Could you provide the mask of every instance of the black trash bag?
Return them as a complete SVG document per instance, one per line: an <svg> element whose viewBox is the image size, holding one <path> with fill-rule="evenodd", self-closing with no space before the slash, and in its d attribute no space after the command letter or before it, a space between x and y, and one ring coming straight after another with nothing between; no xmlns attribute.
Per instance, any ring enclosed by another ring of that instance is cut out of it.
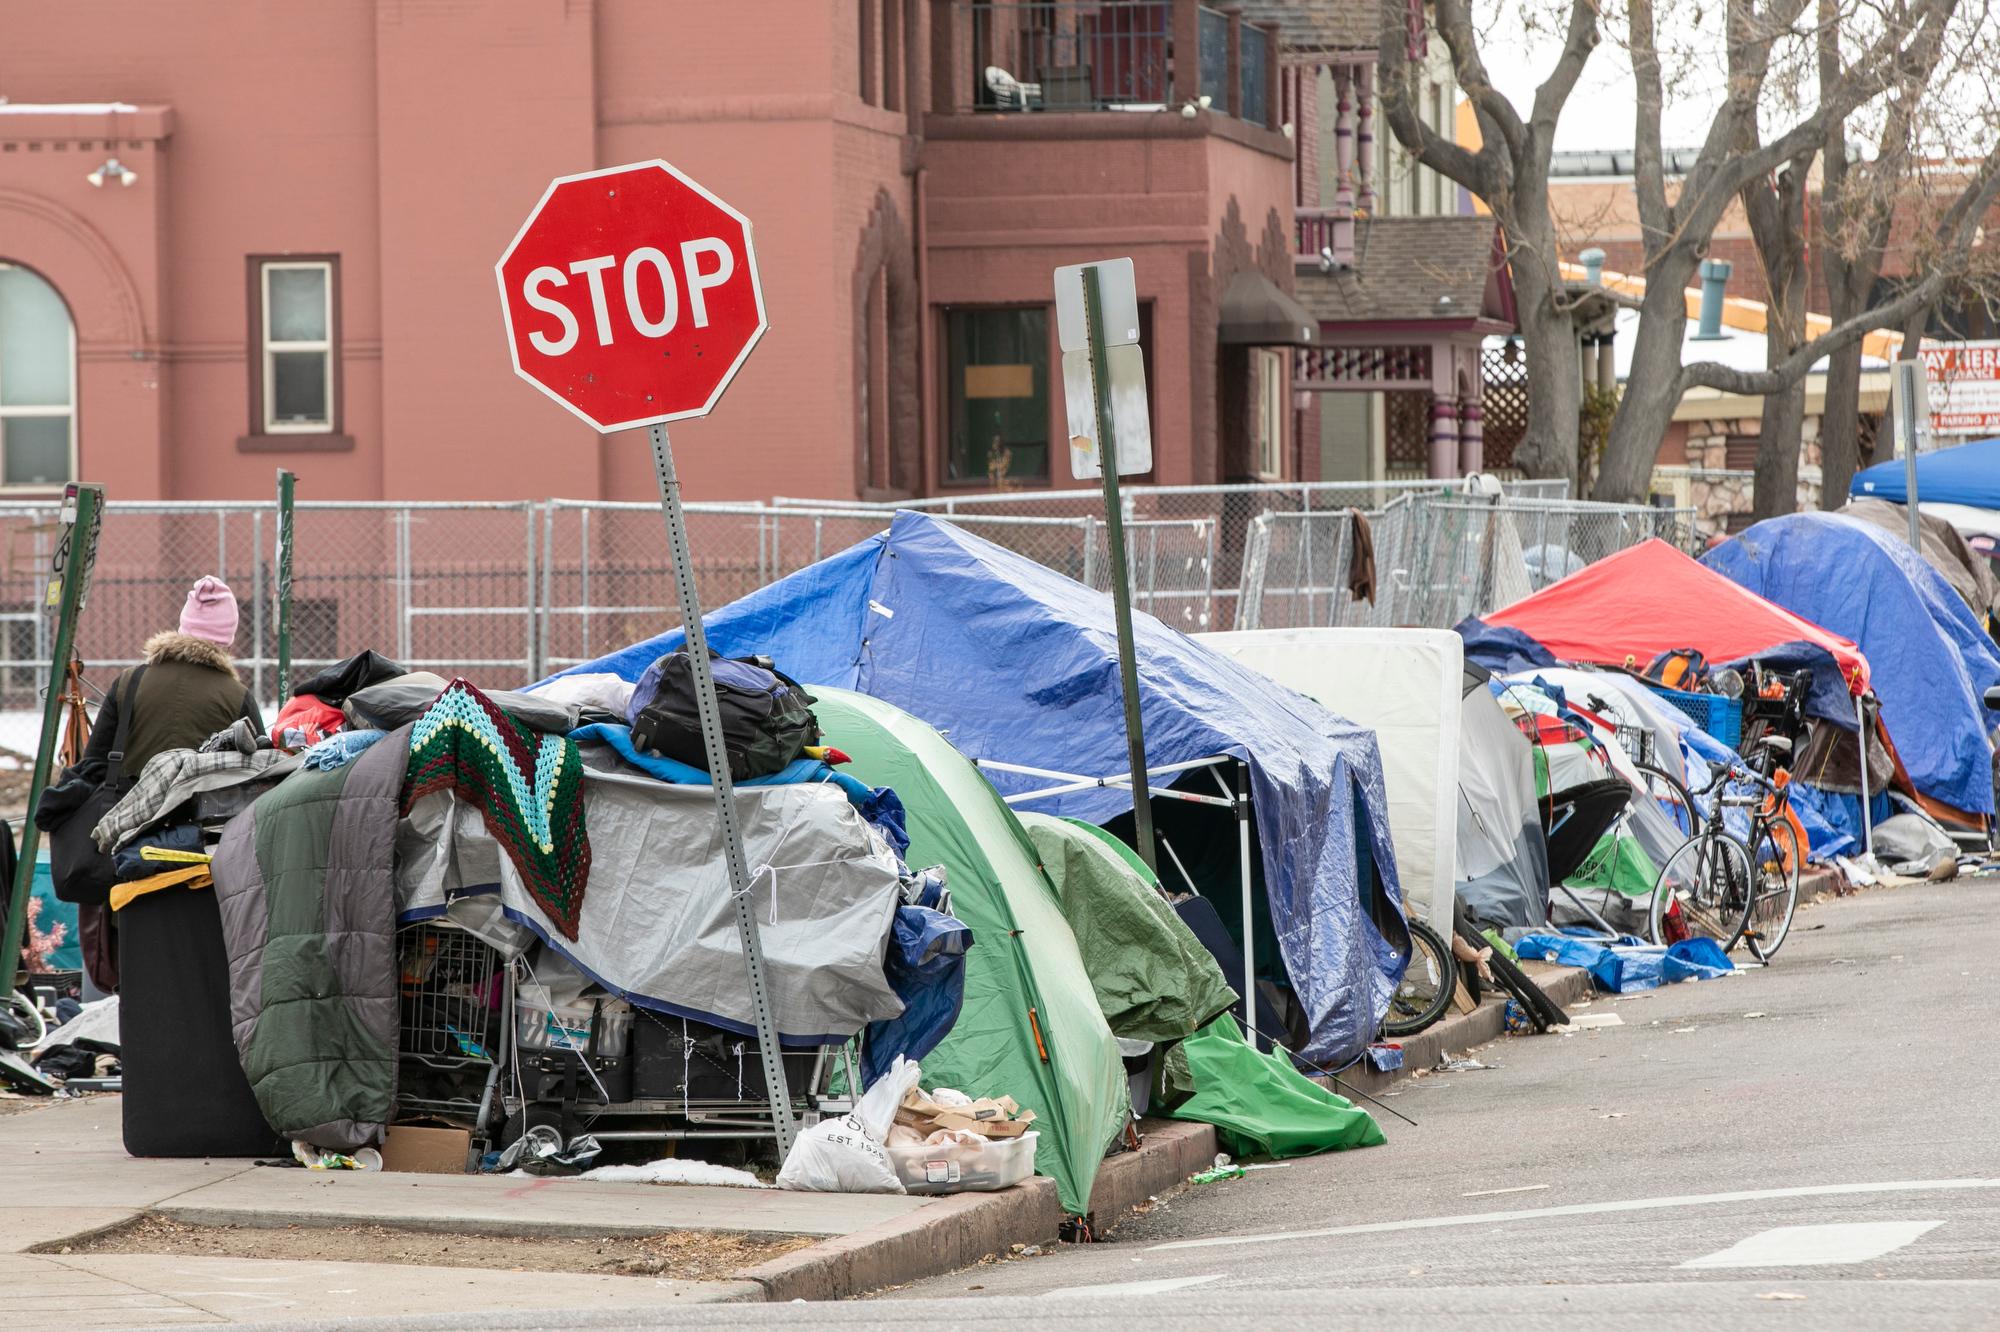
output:
<svg viewBox="0 0 2000 1332"><path fill-rule="evenodd" d="M372 650L366 650L294 684L291 696L314 695L337 709L351 695L369 686L408 674L407 668Z"/></svg>

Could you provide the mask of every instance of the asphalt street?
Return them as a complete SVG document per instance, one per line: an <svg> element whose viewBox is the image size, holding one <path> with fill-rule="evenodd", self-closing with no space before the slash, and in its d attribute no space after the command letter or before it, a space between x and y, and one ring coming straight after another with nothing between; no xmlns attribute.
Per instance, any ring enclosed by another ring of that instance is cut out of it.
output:
<svg viewBox="0 0 2000 1332"><path fill-rule="evenodd" d="M1881 890L1807 909L1773 967L1625 998L1600 997L1574 1016L1612 1015L1618 1022L1565 1036L1507 1038L1477 1053L1491 1068L1406 1081L1391 1102L1419 1123L1386 1122L1387 1146L1298 1162L1170 1195L1099 1243L993 1263L844 1305L693 1308L635 1321L631 1311L480 1319L480 1326L532 1329L604 1326L930 1328L1241 1327L1285 1322L1374 1328L1435 1327L1441 1320L1521 1327L1557 1318L1587 1319L1593 1329L1695 1325L1781 1327L1992 1326L2000 1293L2000 1060L1993 1056L1992 944L2000 937L2000 879ZM443 1328L471 1324L432 1319L399 1326Z"/></svg>

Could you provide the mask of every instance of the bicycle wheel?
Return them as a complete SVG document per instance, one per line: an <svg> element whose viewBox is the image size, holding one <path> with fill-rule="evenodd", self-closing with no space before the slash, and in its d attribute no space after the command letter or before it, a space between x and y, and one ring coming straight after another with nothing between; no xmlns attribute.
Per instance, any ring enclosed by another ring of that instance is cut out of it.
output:
<svg viewBox="0 0 2000 1332"><path fill-rule="evenodd" d="M1753 839L1750 845L1754 888L1746 925L1746 941L1759 960L1767 961L1779 950L1788 934L1796 908L1804 849L1799 845L1795 828L1783 815L1782 805L1778 819L1758 819L1753 826Z"/></svg>
<svg viewBox="0 0 2000 1332"><path fill-rule="evenodd" d="M1684 836L1691 837L1698 831L1698 816L1686 785L1663 769L1651 763L1641 762L1635 765L1646 783L1643 793L1651 797Z"/></svg>
<svg viewBox="0 0 2000 1332"><path fill-rule="evenodd" d="M1384 1034L1393 1037L1409 1036L1425 1030L1443 1017L1452 1000L1457 980L1457 965L1448 945L1430 927L1411 919L1408 926L1412 944L1412 955L1402 981L1391 999L1383 1024Z"/></svg>
<svg viewBox="0 0 2000 1332"><path fill-rule="evenodd" d="M32 998L24 992L14 990L4 1000L8 1011L24 1030L28 1038L26 1049L39 1045L49 1030L45 1018Z"/></svg>
<svg viewBox="0 0 2000 1332"><path fill-rule="evenodd" d="M1689 935L1712 937L1727 953L1742 937L1751 904L1753 874L1751 856L1741 841L1727 834L1713 829L1681 846L1667 861L1656 884L1650 910L1650 933L1654 944L1669 944Z"/></svg>

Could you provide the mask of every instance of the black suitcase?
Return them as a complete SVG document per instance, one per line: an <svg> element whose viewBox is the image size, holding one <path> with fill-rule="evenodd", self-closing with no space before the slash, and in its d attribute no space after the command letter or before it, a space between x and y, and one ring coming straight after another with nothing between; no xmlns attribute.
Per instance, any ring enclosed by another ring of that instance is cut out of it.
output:
<svg viewBox="0 0 2000 1332"><path fill-rule="evenodd" d="M214 890L170 888L143 895L115 914L121 947L120 1021L123 1139L127 1152L136 1157L250 1157L276 1155L288 1150L265 1120L241 1066L231 1029L229 969Z"/></svg>
<svg viewBox="0 0 2000 1332"><path fill-rule="evenodd" d="M696 1020L670 1017L635 1007L631 1034L632 1090L635 1099L699 1102L751 1102L767 1100L767 1085L756 1041ZM795 1098L809 1093L819 1050L785 1050L783 1057L789 1091Z"/></svg>
<svg viewBox="0 0 2000 1332"><path fill-rule="evenodd" d="M626 1056L590 1056L567 1048L524 1052L520 1055L526 1100L583 1105L618 1104L633 1099L633 1073L631 1061Z"/></svg>

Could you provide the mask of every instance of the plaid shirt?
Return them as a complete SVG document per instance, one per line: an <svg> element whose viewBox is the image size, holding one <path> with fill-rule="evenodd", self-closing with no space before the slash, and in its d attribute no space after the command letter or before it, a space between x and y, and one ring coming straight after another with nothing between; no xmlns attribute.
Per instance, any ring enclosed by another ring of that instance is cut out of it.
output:
<svg viewBox="0 0 2000 1332"><path fill-rule="evenodd" d="M166 816L197 794L252 779L275 765L293 757L271 748L249 755L236 751L204 753L187 748L162 752L148 762L135 785L93 829L92 836L100 850L107 853Z"/></svg>

